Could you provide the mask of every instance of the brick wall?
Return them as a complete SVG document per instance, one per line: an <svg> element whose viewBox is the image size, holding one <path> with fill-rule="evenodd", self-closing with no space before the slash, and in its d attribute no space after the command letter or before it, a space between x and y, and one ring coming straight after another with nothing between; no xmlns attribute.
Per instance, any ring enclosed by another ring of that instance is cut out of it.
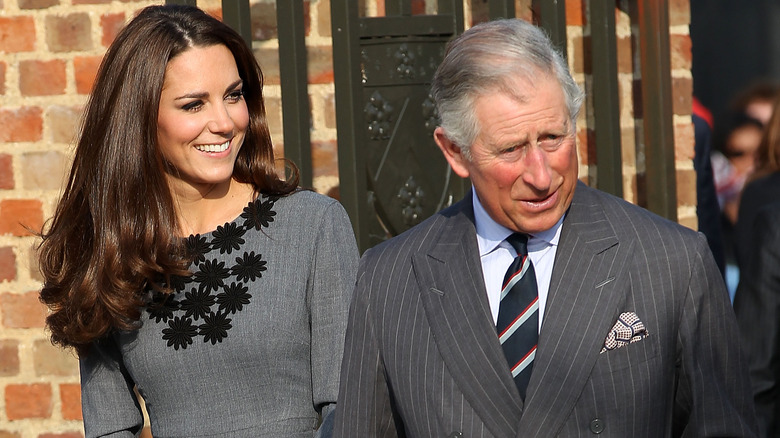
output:
<svg viewBox="0 0 780 438"><path fill-rule="evenodd" d="M29 230L38 230L52 212L71 157L71 146L77 124L100 59L119 29L141 8L163 0L0 0L0 205L0 438L73 438L82 436L77 362L72 354L52 347L43 328L45 310L37 299L40 282L34 251L36 240ZM311 135L316 189L323 193L338 184L330 38L329 0L306 1L310 92L313 128ZM682 224L695 228L695 180L691 160L693 153L693 131L690 123L691 77L688 0L670 0L670 21L679 217ZM637 119L633 97L638 87L636 36L638 32L630 18L630 0L619 0L616 10L625 198L636 203L644 197L637 189L637 176L644 173L642 136L637 134L642 119ZM266 98L271 132L280 156L283 144L274 0L252 0L254 50L267 76ZM567 0L568 54L575 78L587 89L590 81L589 63L584 61L588 48L590 31L586 13L589 0ZM585 110L578 124L581 164L580 174L586 181L595 165L593 154L588 153L593 124ZM466 22L486 16L486 1L466 0ZM515 0L519 17L530 19L530 0ZM200 0L198 5L219 16L220 0ZM384 0L364 0L369 16L383 9ZM432 12L431 6L417 0L414 10Z"/></svg>

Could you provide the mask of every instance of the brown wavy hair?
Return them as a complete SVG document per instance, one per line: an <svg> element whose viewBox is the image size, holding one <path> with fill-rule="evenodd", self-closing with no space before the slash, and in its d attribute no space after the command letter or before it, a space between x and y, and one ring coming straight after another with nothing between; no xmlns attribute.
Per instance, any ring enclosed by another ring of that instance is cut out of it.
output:
<svg viewBox="0 0 780 438"><path fill-rule="evenodd" d="M775 172L780 171L780 98L774 101L772 116L766 127L760 144L756 152L756 160L755 169L748 179L752 181Z"/></svg>
<svg viewBox="0 0 780 438"><path fill-rule="evenodd" d="M143 291L172 275L187 275L188 260L180 236L173 198L165 177L165 164L157 145L157 123L159 102L167 64L174 58L192 47L226 46L234 56L243 85L243 90L250 119L243 145L236 159L233 176L236 181L251 184L257 193L284 196L295 190L298 183L298 170L289 162L290 176L284 181L276 173L271 139L266 119L262 93L263 79L261 70L251 50L237 33L225 24L194 7L168 5L146 7L121 31L109 48L100 66L92 92L87 103L68 181L55 213L43 233L38 257L45 282L39 297L52 310L46 321L54 344L75 348L79 355L87 354L90 344L115 330L132 330L136 328L144 302Z"/></svg>

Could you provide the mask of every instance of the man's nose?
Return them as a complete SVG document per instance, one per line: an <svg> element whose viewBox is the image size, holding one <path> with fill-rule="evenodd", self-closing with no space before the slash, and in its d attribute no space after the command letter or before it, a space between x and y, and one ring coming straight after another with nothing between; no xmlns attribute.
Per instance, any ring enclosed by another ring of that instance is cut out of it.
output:
<svg viewBox="0 0 780 438"><path fill-rule="evenodd" d="M522 177L524 182L538 190L543 191L549 189L552 179L552 174L546 153L538 146L534 145L529 148L523 159L524 170Z"/></svg>

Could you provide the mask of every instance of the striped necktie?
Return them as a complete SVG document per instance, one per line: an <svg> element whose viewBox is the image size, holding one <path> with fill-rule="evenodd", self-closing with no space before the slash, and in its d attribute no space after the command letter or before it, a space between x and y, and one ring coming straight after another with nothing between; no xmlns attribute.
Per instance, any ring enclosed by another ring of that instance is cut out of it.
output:
<svg viewBox="0 0 780 438"><path fill-rule="evenodd" d="M525 399L526 391L532 370L537 347L539 314L538 309L538 294L535 274L533 266L527 252L527 235L515 232L506 239L517 252L517 256L508 269L503 282L497 325L497 332L511 372L520 394L521 398Z"/></svg>

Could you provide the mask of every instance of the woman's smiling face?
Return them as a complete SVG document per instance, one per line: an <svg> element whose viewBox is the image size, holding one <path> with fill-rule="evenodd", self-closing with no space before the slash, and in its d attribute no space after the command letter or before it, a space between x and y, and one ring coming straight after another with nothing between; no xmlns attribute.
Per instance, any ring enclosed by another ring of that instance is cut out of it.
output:
<svg viewBox="0 0 780 438"><path fill-rule="evenodd" d="M234 164L245 137L249 119L248 111L242 92L242 82L233 55L224 44L205 47L193 47L181 53L169 62L166 71L159 104L157 140L159 149L167 164L168 179L172 190L176 193L186 192L193 188L204 194L218 186L229 185L232 177Z"/></svg>

